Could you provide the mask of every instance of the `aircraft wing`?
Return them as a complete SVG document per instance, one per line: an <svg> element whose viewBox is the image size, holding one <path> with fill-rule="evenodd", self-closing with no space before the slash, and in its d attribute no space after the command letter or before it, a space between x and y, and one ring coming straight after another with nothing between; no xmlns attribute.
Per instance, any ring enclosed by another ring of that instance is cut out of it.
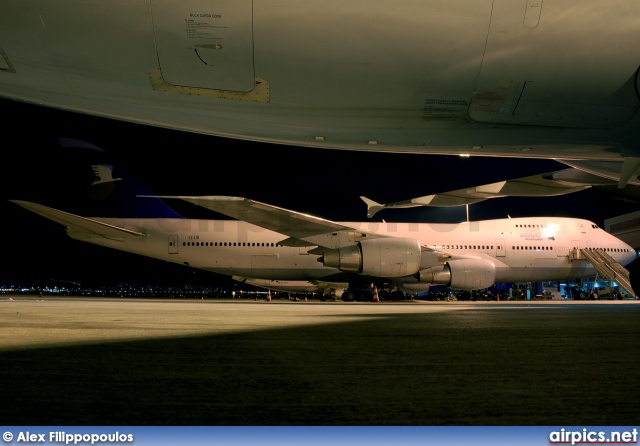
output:
<svg viewBox="0 0 640 446"><path fill-rule="evenodd" d="M618 188L623 188L628 184L637 186L640 185L640 158L636 157L626 157L624 161L585 160L558 160L558 161L575 169L589 173L593 175L608 179L617 184Z"/></svg>
<svg viewBox="0 0 640 446"><path fill-rule="evenodd" d="M597 185L614 185L619 183L616 179L599 175L574 168L561 170L488 184L413 198L406 200L383 204L378 203L365 197L361 197L368 207L367 217L371 218L378 212L384 209L395 208L409 208L422 206L443 207L460 206L480 202L491 198L508 197L532 197L555 196L581 191Z"/></svg>
<svg viewBox="0 0 640 446"><path fill-rule="evenodd" d="M154 196L154 198L169 199L180 199L236 219L291 237L280 243L287 246L319 246L332 249L352 244L364 238L376 238L385 237L378 234L366 232L356 228L310 215L285 209L272 205L240 197L220 196Z"/></svg>
<svg viewBox="0 0 640 446"><path fill-rule="evenodd" d="M135 238L145 236L145 234L140 232L112 225L102 222L68 213L34 203L20 200L9 200L12 202L26 209L42 216L57 223L61 224L68 228L100 235L107 238L121 239L124 238Z"/></svg>

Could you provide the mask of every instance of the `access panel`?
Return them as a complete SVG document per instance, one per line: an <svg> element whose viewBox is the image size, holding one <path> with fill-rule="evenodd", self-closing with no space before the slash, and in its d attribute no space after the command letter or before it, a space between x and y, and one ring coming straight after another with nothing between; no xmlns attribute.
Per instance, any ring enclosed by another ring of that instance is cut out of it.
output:
<svg viewBox="0 0 640 446"><path fill-rule="evenodd" d="M160 69L163 80L169 84L177 86L246 92L252 90L255 85L253 54L253 0L151 0L153 24Z"/></svg>

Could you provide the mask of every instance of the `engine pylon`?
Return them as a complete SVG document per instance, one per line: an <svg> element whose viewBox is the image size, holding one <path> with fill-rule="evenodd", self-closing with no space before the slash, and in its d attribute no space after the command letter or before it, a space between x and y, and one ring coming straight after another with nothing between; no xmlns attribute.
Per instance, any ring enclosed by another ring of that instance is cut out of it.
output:
<svg viewBox="0 0 640 446"><path fill-rule="evenodd" d="M380 302L380 300L378 294L377 286L374 285L373 292L373 296L372 301L375 302Z"/></svg>

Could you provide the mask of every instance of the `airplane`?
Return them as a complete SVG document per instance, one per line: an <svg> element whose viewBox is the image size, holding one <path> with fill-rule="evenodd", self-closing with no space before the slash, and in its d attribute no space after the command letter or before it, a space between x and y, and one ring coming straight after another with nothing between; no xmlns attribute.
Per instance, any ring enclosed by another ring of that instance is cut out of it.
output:
<svg viewBox="0 0 640 446"><path fill-rule="evenodd" d="M556 159L578 169L615 180L621 188L640 174L640 28L640 3L634 0L587 0L576 2L557 0L364 0L309 2L290 0L158 0L40 2L1 0L0 5L0 98L142 124L249 141L346 150Z"/></svg>
<svg viewBox="0 0 640 446"><path fill-rule="evenodd" d="M219 196L158 198L178 198L245 221L167 218L123 219L116 218L82 217L27 201L11 200L15 204L65 226L68 236L74 239L232 276L235 280L270 289L285 291L300 290L322 292L323 296L336 296L348 301L367 298L370 283L375 283L383 294L392 288L397 299L398 292L415 293L428 290L433 283L466 290L486 289L498 282L520 282L565 280L595 275L596 271L589 261L575 255L577 249L603 249L618 263L625 265L635 259L636 253L631 247L586 220L556 217L541 217L502 219L455 224L335 222L243 198Z"/></svg>
<svg viewBox="0 0 640 446"><path fill-rule="evenodd" d="M452 224L436 223L337 222L240 197L224 196L167 196L139 195L138 200L182 200L235 219L225 220L190 219L177 217L145 218L84 217L29 201L11 200L15 204L64 226L68 236L73 239L230 276L234 279L264 288L283 291L311 291L320 293L323 299L372 300L372 285L380 289L380 298L400 299L406 293L414 294L428 290L433 284L464 290L482 290L500 282L522 282L570 280L596 275L596 268L581 254L582 250L602 250L615 262L626 266L637 257L634 249L588 220L560 217L540 217L499 219Z"/></svg>

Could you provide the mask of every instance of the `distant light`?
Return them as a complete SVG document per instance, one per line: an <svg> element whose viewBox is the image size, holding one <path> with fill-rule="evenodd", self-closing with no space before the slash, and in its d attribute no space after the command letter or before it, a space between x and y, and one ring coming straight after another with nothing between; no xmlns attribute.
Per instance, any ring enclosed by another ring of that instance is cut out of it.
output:
<svg viewBox="0 0 640 446"><path fill-rule="evenodd" d="M474 150L478 150L482 148L484 146L479 145L475 145L471 147Z"/></svg>
<svg viewBox="0 0 640 446"><path fill-rule="evenodd" d="M378 143L378 141L376 140L370 140L369 139L368 144L373 145L377 145Z"/></svg>
<svg viewBox="0 0 640 446"><path fill-rule="evenodd" d="M320 141L324 141L325 139L325 137L323 136L315 136L315 140Z"/></svg>
<svg viewBox="0 0 640 446"><path fill-rule="evenodd" d="M468 154L461 154L459 156L464 158L468 158L471 156Z"/></svg>
<svg viewBox="0 0 640 446"><path fill-rule="evenodd" d="M532 148L530 147L525 147L521 148L522 153L523 152L527 152L532 150Z"/></svg>

